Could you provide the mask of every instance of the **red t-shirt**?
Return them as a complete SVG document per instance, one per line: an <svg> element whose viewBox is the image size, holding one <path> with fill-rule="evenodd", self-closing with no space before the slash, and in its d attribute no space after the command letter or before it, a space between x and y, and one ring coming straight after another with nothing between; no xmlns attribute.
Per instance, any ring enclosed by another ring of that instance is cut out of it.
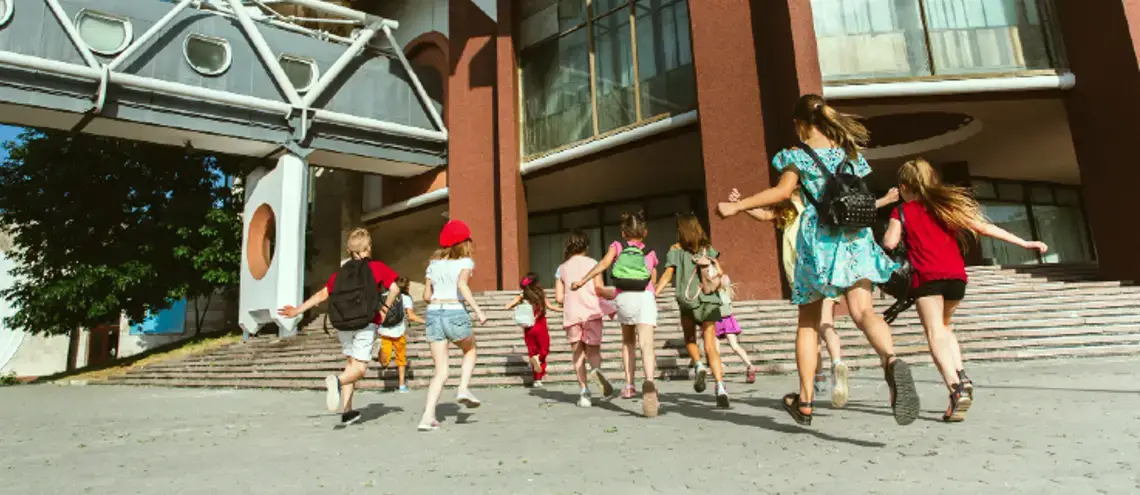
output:
<svg viewBox="0 0 1140 495"><path fill-rule="evenodd" d="M956 239L955 232L929 212L921 202L913 201L905 203L902 207L905 216L903 241L906 245L909 260L914 269L913 286L917 287L927 282L939 280L967 280L964 260ZM899 220L897 207L891 214L892 219Z"/></svg>
<svg viewBox="0 0 1140 495"><path fill-rule="evenodd" d="M369 264L373 274L378 283L378 290L381 291L387 290L396 280L399 277L397 273L385 264L379 261L371 260ZM331 294L333 290L337 274L335 271L327 281L325 287ZM381 325L382 321L379 311L371 322L377 325Z"/></svg>

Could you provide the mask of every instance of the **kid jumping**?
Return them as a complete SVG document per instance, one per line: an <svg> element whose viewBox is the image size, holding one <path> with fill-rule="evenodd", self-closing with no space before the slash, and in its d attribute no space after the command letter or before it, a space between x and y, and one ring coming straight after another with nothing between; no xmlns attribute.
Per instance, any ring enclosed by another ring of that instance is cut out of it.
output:
<svg viewBox="0 0 1140 495"><path fill-rule="evenodd" d="M522 293L511 302L505 306L506 310L516 310L515 321L523 328L525 341L528 351L529 360L533 373L532 387L542 388L547 365L546 361L550 348L550 339L546 314L546 310L561 311L557 306L553 305L546 299L545 292L540 283L537 274L530 272L519 282Z"/></svg>
<svg viewBox="0 0 1140 495"><path fill-rule="evenodd" d="M575 230L567 236L564 252L564 261L556 271L555 293L556 303L563 305L563 325L568 342L573 348L573 363L580 389L579 407L592 407L591 396L588 384L588 375L592 374L598 382L603 397L611 396L614 391L612 385L602 372L600 350L604 317L614 314L607 301L599 297L598 288L604 286L603 276L599 274L594 277L594 283L585 285L576 290L567 290L573 283L584 278L598 262L587 256L589 249L589 239L583 232ZM587 361L591 371L587 372Z"/></svg>
<svg viewBox="0 0 1140 495"><path fill-rule="evenodd" d="M399 277L397 283L402 308L405 313L398 323L390 326L387 325L390 318L386 318L385 323L378 328L377 333L381 343L378 360L383 368L388 369L394 356L398 371L398 393L407 393L406 376L407 359L406 355L407 337L406 332L409 321L423 324L424 320L415 313L413 307L414 302L409 294L410 281L405 277Z"/></svg>
<svg viewBox="0 0 1140 495"><path fill-rule="evenodd" d="M570 286L572 291L577 291L586 285L595 283L595 278L612 267L612 275L616 289L615 300L618 321L622 326L623 335L622 356L627 384L620 393L623 398L633 398L636 389L634 384L635 346L640 342L644 377L642 392L643 414L647 417L657 417L659 407L658 394L655 384L656 365L654 331L657 324L657 306L654 288L657 276L655 269L658 263L657 255L652 251L646 252L644 241L648 234L646 223L643 212L633 213L623 213L621 221L621 240L611 243L604 258L584 276Z"/></svg>
<svg viewBox="0 0 1140 495"><path fill-rule="evenodd" d="M901 195L905 202L893 212L889 227L884 237L884 247L894 250L901 242L905 242L908 259L912 266L912 292L933 360L950 392L949 405L943 417L946 422L962 422L973 401L973 384L965 373L960 346L951 328L951 318L964 297L967 285L967 275L958 242L981 235L1044 253L1049 249L1044 243L1025 240L985 220L979 205L967 189L944 184L927 161L919 159L905 163L898 172Z"/></svg>
<svg viewBox="0 0 1140 495"><path fill-rule="evenodd" d="M329 299L329 321L338 331L338 338L347 361L344 371L338 375L331 375L326 378L326 406L330 412L342 411L341 424L349 425L359 420L361 414L351 408L356 383L365 375L377 332L399 293L397 282L398 275L385 264L371 259L371 241L369 232L364 229L355 229L347 236L347 250L351 257L339 270L331 275L324 287L298 307L286 306L278 310L278 314L290 318L294 318ZM380 291L386 287L388 294L386 300L381 302Z"/></svg>

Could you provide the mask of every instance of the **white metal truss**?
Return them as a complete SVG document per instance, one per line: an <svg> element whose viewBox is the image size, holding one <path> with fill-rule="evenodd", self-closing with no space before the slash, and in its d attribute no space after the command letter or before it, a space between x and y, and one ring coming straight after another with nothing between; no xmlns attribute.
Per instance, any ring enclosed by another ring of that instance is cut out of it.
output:
<svg viewBox="0 0 1140 495"><path fill-rule="evenodd" d="M134 89L164 93L277 114L286 119L298 116L301 122L297 141L304 141L313 122L324 122L395 135L440 142L448 141L448 133L438 112L390 31L400 25L395 21L318 0L279 0L343 18L335 21L362 25L351 38L343 38L298 26L286 21L303 19L293 18L253 20L240 0L179 0L169 12L107 64L102 64L80 37L74 24L57 0L44 0L86 63L81 65L10 52L0 51L0 64L64 75L99 82L91 112L97 114L102 112L109 84L114 84ZM286 98L285 102L215 90L117 71L125 62L170 25L180 12L191 6L198 8L208 7L218 15L234 16L253 46L254 51L269 69L274 81ZM437 129L431 130L316 108L312 106L355 57L359 56L379 31L383 31ZM343 53L302 99L256 25L266 23L319 38L348 45ZM258 7L269 9L263 2L254 0Z"/></svg>

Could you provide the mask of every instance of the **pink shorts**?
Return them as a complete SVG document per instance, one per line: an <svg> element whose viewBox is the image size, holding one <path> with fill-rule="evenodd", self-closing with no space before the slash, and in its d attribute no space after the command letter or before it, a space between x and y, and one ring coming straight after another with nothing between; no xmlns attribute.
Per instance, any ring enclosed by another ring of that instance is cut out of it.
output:
<svg viewBox="0 0 1140 495"><path fill-rule="evenodd" d="M731 315L718 321L715 325L716 337L721 338L725 338L726 335L733 334L741 334L742 330L734 316Z"/></svg>
<svg viewBox="0 0 1140 495"><path fill-rule="evenodd" d="M573 345L583 341L586 345L595 346L601 345L603 324L602 320L589 320L589 321L565 327L568 342Z"/></svg>

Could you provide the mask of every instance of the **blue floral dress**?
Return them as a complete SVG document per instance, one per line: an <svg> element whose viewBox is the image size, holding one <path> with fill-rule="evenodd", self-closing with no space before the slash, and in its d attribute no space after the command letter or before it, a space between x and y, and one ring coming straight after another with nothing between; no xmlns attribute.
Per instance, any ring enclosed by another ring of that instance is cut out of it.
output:
<svg viewBox="0 0 1140 495"><path fill-rule="evenodd" d="M813 159L802 150L795 148L782 151L773 158L773 167L780 172L794 166L799 172L802 198L805 208L800 219L800 227L796 246L797 254L793 287L792 302L797 305L809 304L825 298L839 297L859 281L865 279L875 283L886 282L897 266L876 243L871 229L843 230L820 225L816 209L807 195L818 199L826 180ZM846 167L847 159L844 149L829 148L816 150L830 172L835 173L841 165ZM855 173L862 178L870 174L871 169L863 156L853 163Z"/></svg>

